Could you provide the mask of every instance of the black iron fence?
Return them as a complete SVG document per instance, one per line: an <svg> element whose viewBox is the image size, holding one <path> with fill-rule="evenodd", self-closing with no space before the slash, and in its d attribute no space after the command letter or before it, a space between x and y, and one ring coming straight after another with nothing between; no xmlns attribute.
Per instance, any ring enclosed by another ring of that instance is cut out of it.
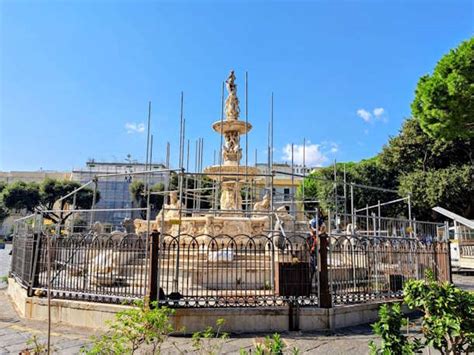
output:
<svg viewBox="0 0 474 355"><path fill-rule="evenodd" d="M427 270L431 270L439 280L450 281L449 248L448 243L442 242L435 242L427 244L413 238L390 238L386 237L374 238L347 236L332 236L329 248L329 283L334 304L363 302L370 300L402 296L403 283L408 279L424 279Z"/></svg>
<svg viewBox="0 0 474 355"><path fill-rule="evenodd" d="M293 235L283 238L280 234L255 236L239 235L200 236L184 235L174 236L155 233L149 236L123 232L66 234L25 228L17 231L14 237L11 275L32 294L42 295L49 287L53 297L104 302L120 302L148 297L173 307L236 307L269 306L297 303L301 306L329 307L340 304L363 302L379 299L400 297L404 282L409 278L422 279L427 269L432 270L439 280L450 280L449 247L445 242L424 243L415 238L358 236L352 235L321 235L316 251L312 252L306 235Z"/></svg>

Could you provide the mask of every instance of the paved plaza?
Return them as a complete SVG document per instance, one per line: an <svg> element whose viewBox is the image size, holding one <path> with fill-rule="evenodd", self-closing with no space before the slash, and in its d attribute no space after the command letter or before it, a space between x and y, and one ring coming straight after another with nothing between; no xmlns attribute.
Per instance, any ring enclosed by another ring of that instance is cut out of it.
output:
<svg viewBox="0 0 474 355"><path fill-rule="evenodd" d="M369 325L340 330L332 334L324 333L310 333L290 332L282 334L283 339L288 348L298 347L301 353L314 354L368 354L368 341L377 338L373 335ZM36 335L41 342L46 342L47 326L46 322L31 321L20 318L15 311L5 292L6 284L2 283L0 287L0 302L2 306L0 314L0 354L17 354L26 347L27 340ZM77 354L82 346L88 343L93 331L89 329L52 324L52 343L57 354ZM259 334L251 334L243 336L234 336L222 342L221 354L238 354L240 349L252 349L255 343L262 341L263 335ZM163 354L174 354L178 353L177 347L184 353L193 353L192 340L188 337L170 337L163 346ZM7 275L9 266L11 245L7 245L6 250L0 250L0 276ZM474 277L455 275L455 282L465 289L474 290ZM437 353L432 350L431 354Z"/></svg>

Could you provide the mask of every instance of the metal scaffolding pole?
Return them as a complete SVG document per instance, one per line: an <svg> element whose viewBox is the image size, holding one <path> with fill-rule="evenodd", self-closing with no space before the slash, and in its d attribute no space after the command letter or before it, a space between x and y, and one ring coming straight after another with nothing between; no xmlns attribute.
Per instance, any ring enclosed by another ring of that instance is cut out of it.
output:
<svg viewBox="0 0 474 355"><path fill-rule="evenodd" d="M188 179L189 181L188 175L189 169L190 151L190 141L191 140L187 139L187 146L186 171L187 173L185 179L185 183L184 185L187 190L188 187ZM187 192L185 195L185 206L187 209L187 201L188 203Z"/></svg>
<svg viewBox="0 0 474 355"><path fill-rule="evenodd" d="M306 140L307 139L303 138L303 159L302 163L303 167L303 178L301 187L302 189L302 196L301 198L303 206L303 210L304 210L305 192L305 180L306 176L305 159L305 154Z"/></svg>
<svg viewBox="0 0 474 355"><path fill-rule="evenodd" d="M294 212L294 192L295 194L294 187L294 174L293 173L292 175L291 176L291 199L290 214L293 214ZM291 144L291 171L294 173L294 149L294 145L292 142Z"/></svg>
<svg viewBox="0 0 474 355"><path fill-rule="evenodd" d="M347 223L347 189L346 170L346 164L344 164L343 167L343 178L344 182L343 186L344 202L344 224L346 227ZM336 222L337 224L337 220L336 218Z"/></svg>
<svg viewBox="0 0 474 355"><path fill-rule="evenodd" d="M198 140L196 140L195 143L195 157L194 168L195 172L199 172L198 165L199 146ZM195 174L193 181L193 189L197 189L198 188L197 183L198 176L196 175ZM193 196L193 214L196 209L197 205L197 202L195 198Z"/></svg>
<svg viewBox="0 0 474 355"><path fill-rule="evenodd" d="M271 124L269 121L268 126L268 130L267 149L267 174L271 174L271 166L270 162L271 158L270 147L270 128ZM266 188L269 189L270 185L270 180L268 177L266 180Z"/></svg>
<svg viewBox="0 0 474 355"><path fill-rule="evenodd" d="M245 172L246 176L245 183L245 208L246 212L249 208L248 207L248 198L249 194L248 183L248 128L247 130L248 122L248 73L246 70L245 77L245 120L246 124L245 143L246 141L245 148L246 146L245 155Z"/></svg>
<svg viewBox="0 0 474 355"><path fill-rule="evenodd" d="M92 202L90 216L90 227L91 229L94 222L94 212L96 201L98 185L98 181L97 177L94 177L93 180L94 185L93 190Z"/></svg>
<svg viewBox="0 0 474 355"><path fill-rule="evenodd" d="M351 219L352 229L354 232L355 226L355 220L354 203L354 185L352 182L350 185L351 207Z"/></svg>
<svg viewBox="0 0 474 355"><path fill-rule="evenodd" d="M184 95L181 91L180 124L180 144L179 153L180 159L179 164L180 172L178 177L179 189L179 201L180 201L178 233L177 249L177 253L175 269L175 273L173 282L174 292L178 292L179 274L180 252L180 242L181 226L182 212L183 190L183 150L184 138L183 134L184 128L184 120L183 116L184 108Z"/></svg>
<svg viewBox="0 0 474 355"><path fill-rule="evenodd" d="M224 111L224 94L225 82L222 82L221 97L221 106L220 104L221 111L220 132L220 140L219 169L219 173L222 173L223 153L223 143L224 135L223 131ZM216 190L215 203L216 201L216 211L217 209L219 191L221 188L222 177L218 181L218 183L216 179L218 190Z"/></svg>
<svg viewBox="0 0 474 355"><path fill-rule="evenodd" d="M271 126L270 124L271 131L271 136L270 134L271 139L270 144L271 142L270 149L271 154L270 165L270 171L274 170L273 169L273 162L274 158L273 157L274 137L273 133L274 131L274 94L272 91L271 98Z"/></svg>
<svg viewBox="0 0 474 355"><path fill-rule="evenodd" d="M179 142L179 150L178 165L179 169L182 169L183 165L182 158L183 135L183 131L184 119L183 115L184 99L184 94L185 93L181 92L180 103L180 128L179 135L180 133Z"/></svg>
<svg viewBox="0 0 474 355"><path fill-rule="evenodd" d="M338 211L338 199L337 180L337 171L336 158L334 161L334 184L335 202L335 217L337 221L337 219L339 214Z"/></svg>
<svg viewBox="0 0 474 355"><path fill-rule="evenodd" d="M200 138L200 146L199 165L199 172L202 173L203 168L202 163L203 165L203 160L204 142L204 138ZM199 190L198 199L198 207L200 210L201 206L201 189L202 185L203 175L200 175L199 177L198 186Z"/></svg>
<svg viewBox="0 0 474 355"><path fill-rule="evenodd" d="M167 142L166 149L166 164L165 164L167 169L171 168L170 167L170 144L171 143Z"/></svg>
<svg viewBox="0 0 474 355"><path fill-rule="evenodd" d="M150 177L148 173L147 178L148 182L147 183L146 189L147 197L146 195L147 201L146 217L147 223L147 241L150 236L151 222L151 216L150 195L150 188L151 190ZM149 156L150 166L151 164L152 159L153 141L153 135L151 135L150 138L150 150L148 156ZM151 253L151 249L150 251L147 244L146 252L147 254L145 259L148 260L148 257ZM145 280L148 280L148 269L146 266L145 271Z"/></svg>
<svg viewBox="0 0 474 355"><path fill-rule="evenodd" d="M151 132L151 101L149 101L148 109L147 132L146 158L145 165L145 171L147 171L145 178L145 188L148 193L149 188L150 172L149 174L151 164L149 163ZM148 200L149 202L149 192L147 195L147 210L146 214L147 222L146 245L145 256L145 260L148 260L149 254L149 247L150 227L149 223L150 215L150 210ZM145 271L145 281L147 278L148 269L146 266ZM147 282L146 290L147 292L150 286Z"/></svg>

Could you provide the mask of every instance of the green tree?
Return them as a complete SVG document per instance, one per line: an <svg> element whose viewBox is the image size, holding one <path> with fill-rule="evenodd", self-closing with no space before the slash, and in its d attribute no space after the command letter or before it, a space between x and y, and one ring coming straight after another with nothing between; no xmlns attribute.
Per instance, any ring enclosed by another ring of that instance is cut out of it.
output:
<svg viewBox="0 0 474 355"><path fill-rule="evenodd" d="M418 170L407 174L400 178L400 195L411 193L413 206L416 212L415 216L419 219L436 218L440 218L440 216L434 215L431 209L438 205L468 218L474 218L474 185L473 181L474 167L471 165L465 165L461 167L453 166L448 168L428 171L422 171Z"/></svg>
<svg viewBox="0 0 474 355"><path fill-rule="evenodd" d="M129 189L130 195L136 207L141 208L147 208L147 195L146 186L143 181L135 180L130 184ZM163 204L164 198L162 194L150 194L150 204L151 212L155 213L161 209ZM158 183L150 187L150 192L160 192L164 191L164 186L162 183ZM145 209L139 213L143 219L146 218L147 211Z"/></svg>
<svg viewBox="0 0 474 355"><path fill-rule="evenodd" d="M37 206L41 203L41 199L40 188L37 183L28 183L21 181L17 181L13 183L8 185L4 189L2 193L2 197L5 207L11 210L18 212L22 210L26 210L28 212L33 212Z"/></svg>
<svg viewBox="0 0 474 355"><path fill-rule="evenodd" d="M200 192L201 196L200 208L205 209L209 209L212 205L211 201L213 182L209 177L205 176L200 176L201 190ZM182 202L184 206L186 200L186 207L189 210L193 208L193 201L192 196L194 195L191 191L197 188L200 181L192 176L184 176L183 179L183 190L187 190L188 196L187 200L183 192ZM170 177L169 190L172 191L179 191L179 174L173 173Z"/></svg>
<svg viewBox="0 0 474 355"><path fill-rule="evenodd" d="M456 138L474 138L474 36L444 56L437 64L432 75L425 75L420 78L415 93L415 98L411 106L413 115L420 120L421 127L428 134L433 137L449 140Z"/></svg>
<svg viewBox="0 0 474 355"><path fill-rule="evenodd" d="M397 136L390 138L388 144L383 147L382 152L377 156L382 167L390 172L391 177L397 179L399 176L417 170L428 171L428 170L445 168L454 165L460 166L468 162L472 163L472 152L473 148L472 139L454 139L450 141L445 141L431 137L422 130L419 120L412 118L405 120L399 133Z"/></svg>
<svg viewBox="0 0 474 355"><path fill-rule="evenodd" d="M1 181L0 182L0 227L3 222L9 215L9 211L8 210L5 206L3 200L2 193L4 189L5 189L7 185L5 182Z"/></svg>
<svg viewBox="0 0 474 355"><path fill-rule="evenodd" d="M24 210L28 212L42 212L44 216L56 223L63 224L71 216L72 212L65 212L66 205L72 205L75 197L71 196L61 201L59 205L55 206L56 201L70 193L82 185L77 182L65 180L45 179L41 184L18 181L8 185L2 192L2 199L6 208L17 211ZM93 200L93 190L85 188L76 193L76 208L90 208ZM100 200L100 195L97 191L96 198L96 202ZM53 208L60 212L52 212Z"/></svg>
<svg viewBox="0 0 474 355"><path fill-rule="evenodd" d="M397 186L396 181L389 171L380 164L379 159L376 157L370 159L364 160L358 163L350 162L345 164L341 163L337 163L337 196L342 197L344 193L343 179L343 171L346 170L346 195L347 197L345 209L349 214L351 209L350 200L350 183L361 185L381 187L396 190ZM318 201L317 203L311 202L305 202L305 209L308 211L314 210L318 206L325 210L330 209L334 211L336 202L335 203L336 191L334 181L334 165L316 170L309 175L298 189L297 196L302 199L304 190L304 201ZM354 204L355 208L361 208L367 205L372 205L377 204L378 200L384 201L398 197L396 193L392 192L387 192L355 186L353 187L354 196ZM341 214L344 210L344 199L338 198L338 210ZM398 206L393 206L391 212L398 214L403 210Z"/></svg>

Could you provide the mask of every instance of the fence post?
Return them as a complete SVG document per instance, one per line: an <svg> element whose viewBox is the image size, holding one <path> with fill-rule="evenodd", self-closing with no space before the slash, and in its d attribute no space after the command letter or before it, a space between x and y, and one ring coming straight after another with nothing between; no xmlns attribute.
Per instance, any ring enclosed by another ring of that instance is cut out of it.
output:
<svg viewBox="0 0 474 355"><path fill-rule="evenodd" d="M438 242L439 241L435 240L432 245L433 247L433 254L434 264L434 268L433 272L436 280L439 280L438 263Z"/></svg>
<svg viewBox="0 0 474 355"><path fill-rule="evenodd" d="M38 263L40 253L41 241L41 232L34 232L33 235L33 250L31 262L30 274L27 293L29 297L33 296L33 289L38 283L39 269L38 271L39 265L39 261Z"/></svg>
<svg viewBox="0 0 474 355"><path fill-rule="evenodd" d="M448 237L446 244L447 242L447 260L448 264L447 267L448 279L449 283L453 283L452 276L452 272L451 253L451 242L449 238Z"/></svg>
<svg viewBox="0 0 474 355"><path fill-rule="evenodd" d="M320 242L320 249L319 247L320 255L320 264L319 279L320 287L319 304L320 308L332 308L332 300L329 282L328 253L329 239L328 235L325 233L319 236Z"/></svg>
<svg viewBox="0 0 474 355"><path fill-rule="evenodd" d="M150 243L149 267L148 292L146 301L151 305L152 302L156 302L158 299L158 286L157 281L158 269L159 239L160 233L155 230L150 234Z"/></svg>

